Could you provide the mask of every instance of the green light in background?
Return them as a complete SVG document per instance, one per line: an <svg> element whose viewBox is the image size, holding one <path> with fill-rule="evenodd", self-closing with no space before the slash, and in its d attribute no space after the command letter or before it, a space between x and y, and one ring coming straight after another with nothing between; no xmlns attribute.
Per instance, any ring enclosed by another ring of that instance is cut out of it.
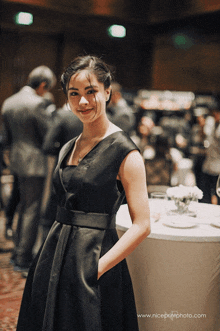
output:
<svg viewBox="0 0 220 331"><path fill-rule="evenodd" d="M108 33L111 37L120 38L124 38L126 35L126 28L124 26L120 25L113 25L108 28Z"/></svg>
<svg viewBox="0 0 220 331"><path fill-rule="evenodd" d="M176 35L174 40L176 44L180 46L181 45L185 45L187 41L185 37L186 36L180 35Z"/></svg>
<svg viewBox="0 0 220 331"><path fill-rule="evenodd" d="M33 22L33 15L30 13L24 12L20 12L15 15L15 23L19 25L31 25Z"/></svg>
<svg viewBox="0 0 220 331"><path fill-rule="evenodd" d="M187 49L191 48L194 44L193 40L190 37L183 33L177 33L172 36L172 39L175 47L181 49Z"/></svg>

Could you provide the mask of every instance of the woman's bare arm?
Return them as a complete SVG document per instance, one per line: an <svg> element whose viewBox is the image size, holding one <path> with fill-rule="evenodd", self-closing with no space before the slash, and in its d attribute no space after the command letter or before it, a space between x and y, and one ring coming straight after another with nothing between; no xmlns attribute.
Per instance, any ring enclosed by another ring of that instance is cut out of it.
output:
<svg viewBox="0 0 220 331"><path fill-rule="evenodd" d="M119 176L125 191L130 215L132 221L132 225L113 247L104 255L99 259L98 278L99 278L107 271L123 260L125 258L150 234L150 213L149 209L145 170L143 159L139 152L135 150L129 153L123 161L120 167Z"/></svg>

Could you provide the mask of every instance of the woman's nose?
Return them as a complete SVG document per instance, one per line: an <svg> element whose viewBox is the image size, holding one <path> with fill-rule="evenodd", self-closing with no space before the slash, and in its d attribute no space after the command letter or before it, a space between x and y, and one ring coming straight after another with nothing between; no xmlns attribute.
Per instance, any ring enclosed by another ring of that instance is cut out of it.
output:
<svg viewBox="0 0 220 331"><path fill-rule="evenodd" d="M80 99L79 104L88 104L88 101L83 95Z"/></svg>

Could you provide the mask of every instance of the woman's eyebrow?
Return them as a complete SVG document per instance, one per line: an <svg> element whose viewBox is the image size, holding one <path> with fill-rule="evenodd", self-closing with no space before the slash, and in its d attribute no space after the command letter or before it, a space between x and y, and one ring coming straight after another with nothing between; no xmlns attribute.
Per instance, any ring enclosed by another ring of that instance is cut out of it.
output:
<svg viewBox="0 0 220 331"><path fill-rule="evenodd" d="M98 88L98 86L93 85L90 85L84 89L87 90L91 88ZM77 88L71 87L67 89L69 90L67 91L72 90L79 90Z"/></svg>
<svg viewBox="0 0 220 331"><path fill-rule="evenodd" d="M93 85L89 85L89 86L84 89L86 90L92 88L98 88L98 86Z"/></svg>
<svg viewBox="0 0 220 331"><path fill-rule="evenodd" d="M72 90L79 90L77 88L71 87L67 89L69 90L67 91Z"/></svg>

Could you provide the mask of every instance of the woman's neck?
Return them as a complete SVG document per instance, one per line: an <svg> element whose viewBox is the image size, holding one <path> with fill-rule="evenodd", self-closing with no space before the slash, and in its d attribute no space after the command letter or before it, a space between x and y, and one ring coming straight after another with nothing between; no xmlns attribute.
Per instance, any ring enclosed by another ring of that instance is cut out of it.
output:
<svg viewBox="0 0 220 331"><path fill-rule="evenodd" d="M107 135L111 125L111 122L107 119L103 121L97 121L90 123L84 123L83 127L83 131L81 137L82 140L85 140L97 138L102 138L106 136Z"/></svg>

